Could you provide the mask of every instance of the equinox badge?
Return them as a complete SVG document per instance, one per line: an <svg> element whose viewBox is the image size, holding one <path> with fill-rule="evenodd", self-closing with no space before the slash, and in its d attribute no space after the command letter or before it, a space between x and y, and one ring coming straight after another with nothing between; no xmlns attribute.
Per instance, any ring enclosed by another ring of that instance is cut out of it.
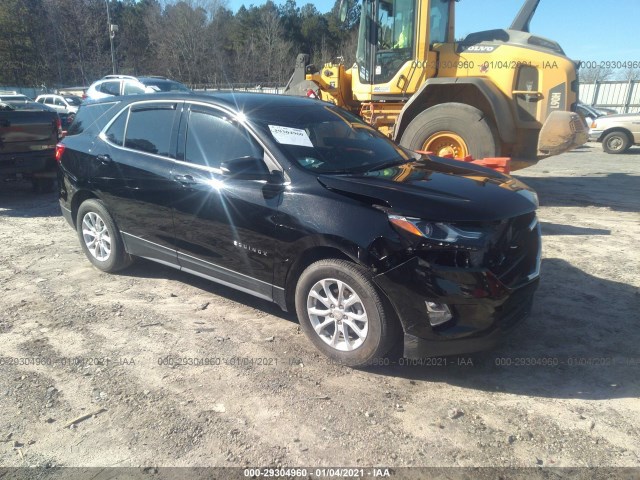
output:
<svg viewBox="0 0 640 480"><path fill-rule="evenodd" d="M234 246L262 256L267 256L267 252L264 250L253 247L247 244L242 243L235 240L233 241Z"/></svg>

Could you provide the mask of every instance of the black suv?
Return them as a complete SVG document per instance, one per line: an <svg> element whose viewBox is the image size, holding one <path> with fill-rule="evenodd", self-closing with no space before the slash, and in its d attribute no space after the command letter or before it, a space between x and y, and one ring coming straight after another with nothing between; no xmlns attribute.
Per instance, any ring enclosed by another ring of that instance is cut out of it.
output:
<svg viewBox="0 0 640 480"><path fill-rule="evenodd" d="M285 310L296 310L302 328L316 347L334 360L354 367L378 362L404 333L404 355L411 358L466 353L492 346L503 331L528 314L538 281L541 248L535 192L513 178L476 165L408 152L345 110L317 100L273 95L231 93L210 95L161 94L111 98L82 106L65 140L58 146L60 199L63 215L75 229L88 259L100 270L111 272L127 267L134 257L144 257L275 302Z"/></svg>

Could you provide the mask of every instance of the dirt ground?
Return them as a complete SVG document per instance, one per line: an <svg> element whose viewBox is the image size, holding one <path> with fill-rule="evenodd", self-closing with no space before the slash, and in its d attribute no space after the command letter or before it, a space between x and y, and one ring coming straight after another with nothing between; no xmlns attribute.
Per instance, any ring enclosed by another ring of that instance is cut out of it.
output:
<svg viewBox="0 0 640 480"><path fill-rule="evenodd" d="M55 195L33 195L27 184L0 184L0 466L135 466L307 466L540 467L640 467L640 293L640 148L623 155L605 155L598 144L540 162L516 175L539 191L544 242L542 276L532 315L502 346L490 352L413 366L396 364L364 371L328 364L303 336L293 315L282 313L275 305L157 264L141 261L119 275L102 274L85 259L76 236L60 215ZM189 365L195 359L209 365Z"/></svg>

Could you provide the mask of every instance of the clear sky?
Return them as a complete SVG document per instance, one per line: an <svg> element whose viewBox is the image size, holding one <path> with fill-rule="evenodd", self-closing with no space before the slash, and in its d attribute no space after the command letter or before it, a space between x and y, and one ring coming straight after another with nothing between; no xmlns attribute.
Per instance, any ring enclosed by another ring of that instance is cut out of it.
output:
<svg viewBox="0 0 640 480"><path fill-rule="evenodd" d="M531 32L555 40L560 44L570 58L576 60L600 62L605 61L631 61L640 62L640 0L542 0L531 23ZM471 32L499 28L505 28L509 26L525 0L461 0L456 7L456 37L459 38ZM299 7L312 2L320 12L328 12L336 0L318 0L311 2L304 0L296 0ZM229 8L235 11L242 5L259 5L266 2L259 0L229 0ZM276 4L283 3L276 0Z"/></svg>

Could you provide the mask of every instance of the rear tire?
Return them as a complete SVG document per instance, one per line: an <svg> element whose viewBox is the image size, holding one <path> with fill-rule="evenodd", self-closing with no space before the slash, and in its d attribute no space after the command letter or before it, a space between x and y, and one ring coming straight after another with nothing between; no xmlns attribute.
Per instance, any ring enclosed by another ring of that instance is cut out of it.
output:
<svg viewBox="0 0 640 480"><path fill-rule="evenodd" d="M620 131L616 131L608 134L603 138L602 144L604 152L611 154L620 154L625 152L631 147L631 142L628 136L625 132Z"/></svg>
<svg viewBox="0 0 640 480"><path fill-rule="evenodd" d="M439 144L443 145L443 139L428 141L441 132L445 138L449 135L454 145L450 148L438 148L437 151L431 150L436 155L442 155L453 150L454 158L462 158L468 153L475 159L500 156L500 142L491 121L477 108L462 103L447 103L428 108L415 117L407 127L401 137L400 144L405 147L412 150L428 150ZM462 140L461 151L456 151L456 137Z"/></svg>
<svg viewBox="0 0 640 480"><path fill-rule="evenodd" d="M328 259L313 263L303 272L297 282L295 296L296 309L301 328L318 350L337 363L353 367L384 365L383 358L395 344L397 327L393 317L386 312L382 299L375 286L367 269L344 260Z"/></svg>
<svg viewBox="0 0 640 480"><path fill-rule="evenodd" d="M79 207L76 219L76 226L79 239L84 252L91 263L102 271L110 273L124 269L132 263L132 258L125 250L121 235L108 211L102 202L96 199L90 199L83 202Z"/></svg>

